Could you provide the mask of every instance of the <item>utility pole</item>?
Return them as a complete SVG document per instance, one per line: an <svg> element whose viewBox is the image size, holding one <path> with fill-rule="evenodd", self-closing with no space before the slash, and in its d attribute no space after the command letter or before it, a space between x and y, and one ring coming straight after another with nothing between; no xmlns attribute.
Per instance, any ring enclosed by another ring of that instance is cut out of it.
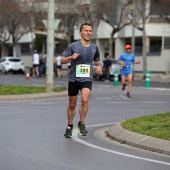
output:
<svg viewBox="0 0 170 170"><path fill-rule="evenodd" d="M48 0L48 11L47 28L47 65L46 74L47 72L46 79L46 92L48 93L53 91L53 82L54 66L53 62L54 54L54 15L55 3L54 1L56 0Z"/></svg>
<svg viewBox="0 0 170 170"><path fill-rule="evenodd" d="M53 91L53 83L54 67L54 39L55 35L54 34L54 30L58 27L60 20L61 19L54 19L55 9L55 0L48 0L48 16L47 20L42 20L44 24L47 29L47 59L46 76L46 92L49 93Z"/></svg>
<svg viewBox="0 0 170 170"><path fill-rule="evenodd" d="M135 51L135 25L134 21L135 17L135 11L134 13L135 9L135 0L133 0L133 4L132 15L132 52L134 55Z"/></svg>

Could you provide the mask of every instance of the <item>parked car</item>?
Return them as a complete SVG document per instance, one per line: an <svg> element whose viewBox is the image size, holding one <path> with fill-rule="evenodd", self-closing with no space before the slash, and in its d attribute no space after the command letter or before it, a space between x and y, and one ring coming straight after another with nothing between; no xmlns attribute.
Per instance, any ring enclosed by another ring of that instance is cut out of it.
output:
<svg viewBox="0 0 170 170"><path fill-rule="evenodd" d="M114 76L115 69L116 70L118 71L118 75L119 81L121 80L120 69L121 69L121 65L119 64L118 63L116 59L110 59L112 63L110 69L109 68L110 76L110 80L113 80ZM104 71L103 62L104 60L101 61L102 67L102 75L98 75L94 72L93 76L94 74L94 78L98 79L96 80L100 80L104 79Z"/></svg>
<svg viewBox="0 0 170 170"><path fill-rule="evenodd" d="M12 73L16 72L25 73L25 67L23 62L20 58L16 57L1 57L0 62L0 70L5 74L8 72L14 72Z"/></svg>

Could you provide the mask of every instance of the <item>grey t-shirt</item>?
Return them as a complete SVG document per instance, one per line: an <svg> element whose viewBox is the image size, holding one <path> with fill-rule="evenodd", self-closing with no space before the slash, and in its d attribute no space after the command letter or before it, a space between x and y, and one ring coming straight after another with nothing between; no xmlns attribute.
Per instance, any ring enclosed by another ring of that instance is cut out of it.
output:
<svg viewBox="0 0 170 170"><path fill-rule="evenodd" d="M77 81L82 82L89 81L93 81L93 61L98 61L100 60L100 56L98 48L95 44L91 43L89 47L84 47L81 43L80 41L77 41L71 44L66 48L62 54L62 56L67 57L73 55L75 53L81 54L75 59L71 60L71 67L69 77L69 82L73 82ZM78 65L79 64L86 64L90 65L90 77L76 77L76 65Z"/></svg>

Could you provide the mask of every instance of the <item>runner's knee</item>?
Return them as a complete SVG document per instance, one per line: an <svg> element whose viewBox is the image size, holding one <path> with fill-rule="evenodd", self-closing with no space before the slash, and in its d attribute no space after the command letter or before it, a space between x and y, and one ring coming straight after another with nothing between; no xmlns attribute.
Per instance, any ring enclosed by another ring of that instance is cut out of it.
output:
<svg viewBox="0 0 170 170"><path fill-rule="evenodd" d="M74 104L69 104L69 110L73 111L74 110L75 110L76 105Z"/></svg>
<svg viewBox="0 0 170 170"><path fill-rule="evenodd" d="M88 99L86 98L82 98L81 102L84 106L85 105L88 103Z"/></svg>

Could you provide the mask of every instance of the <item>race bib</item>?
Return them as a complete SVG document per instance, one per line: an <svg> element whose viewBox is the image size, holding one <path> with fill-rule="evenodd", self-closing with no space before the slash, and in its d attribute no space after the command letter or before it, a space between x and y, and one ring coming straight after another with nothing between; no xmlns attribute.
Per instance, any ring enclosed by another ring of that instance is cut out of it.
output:
<svg viewBox="0 0 170 170"><path fill-rule="evenodd" d="M90 65L84 64L79 64L81 65L76 65L76 77L90 77Z"/></svg>

